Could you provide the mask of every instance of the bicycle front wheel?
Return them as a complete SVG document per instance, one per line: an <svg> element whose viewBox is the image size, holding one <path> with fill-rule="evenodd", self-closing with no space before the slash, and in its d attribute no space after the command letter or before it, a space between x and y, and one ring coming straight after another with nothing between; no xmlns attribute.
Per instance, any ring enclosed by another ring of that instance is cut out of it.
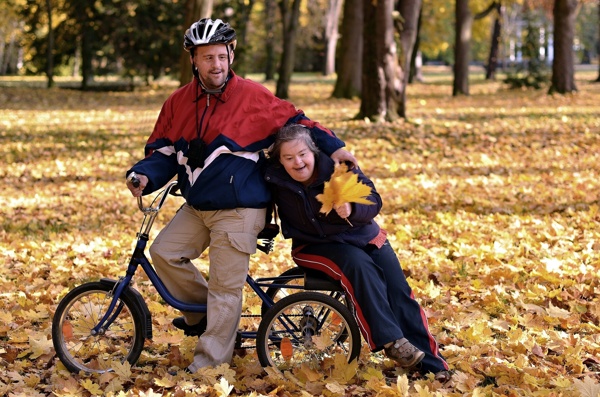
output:
<svg viewBox="0 0 600 397"><path fill-rule="evenodd" d="M337 299L319 292L299 292L283 298L267 311L261 321L257 334L257 353L262 367L274 366L282 370L298 367L303 363L307 364L315 370L322 369L325 361L331 360L337 355L343 355L346 361L350 362L359 356L361 345L361 335L355 320L349 309Z"/></svg>
<svg viewBox="0 0 600 397"><path fill-rule="evenodd" d="M128 294L124 293L117 302L114 320L104 329L99 332L93 332L94 328L103 317L113 298L111 293L112 285L99 282L91 282L79 286L70 291L61 301L58 306L52 322L52 336L54 347L58 357L69 371L77 373L81 371L88 373L103 373L112 370L115 363L127 362L134 364L140 356L144 345L143 314L140 308Z"/></svg>

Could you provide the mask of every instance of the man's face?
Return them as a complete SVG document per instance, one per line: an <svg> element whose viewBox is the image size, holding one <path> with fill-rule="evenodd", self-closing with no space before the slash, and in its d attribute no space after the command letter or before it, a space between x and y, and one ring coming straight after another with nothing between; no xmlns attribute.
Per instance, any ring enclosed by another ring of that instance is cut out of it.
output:
<svg viewBox="0 0 600 397"><path fill-rule="evenodd" d="M197 68L202 82L207 89L218 89L225 83L229 67L229 62L233 61L234 53L231 51L228 58L228 47L223 44L216 44L197 47L196 46L192 60L192 64Z"/></svg>

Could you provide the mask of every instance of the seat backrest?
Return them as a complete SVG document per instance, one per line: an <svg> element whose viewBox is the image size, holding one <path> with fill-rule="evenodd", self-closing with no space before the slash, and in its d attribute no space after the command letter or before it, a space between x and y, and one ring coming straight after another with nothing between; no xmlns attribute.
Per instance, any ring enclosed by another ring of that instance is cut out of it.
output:
<svg viewBox="0 0 600 397"><path fill-rule="evenodd" d="M304 271L305 275L304 280L304 289L307 290L335 291L343 291L342 287L339 281L334 279L322 272L317 270L301 267Z"/></svg>

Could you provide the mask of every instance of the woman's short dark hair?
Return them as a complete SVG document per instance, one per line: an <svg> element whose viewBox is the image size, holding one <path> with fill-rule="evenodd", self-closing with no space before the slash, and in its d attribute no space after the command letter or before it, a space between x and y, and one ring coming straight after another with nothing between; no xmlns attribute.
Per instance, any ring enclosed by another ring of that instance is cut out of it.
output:
<svg viewBox="0 0 600 397"><path fill-rule="evenodd" d="M281 147L283 143L299 140L303 141L311 152L317 157L318 157L319 150L312 138L310 130L305 126L298 124L288 124L280 129L276 135L275 141L269 149L268 153L271 160L278 163L280 158Z"/></svg>

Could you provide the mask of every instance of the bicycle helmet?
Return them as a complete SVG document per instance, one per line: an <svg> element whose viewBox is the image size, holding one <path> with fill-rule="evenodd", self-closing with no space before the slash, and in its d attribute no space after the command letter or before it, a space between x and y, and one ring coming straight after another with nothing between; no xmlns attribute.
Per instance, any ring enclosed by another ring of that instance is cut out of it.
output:
<svg viewBox="0 0 600 397"><path fill-rule="evenodd" d="M231 50L234 50L236 45L236 34L234 29L229 24L224 22L220 19L213 20L209 18L203 18L198 21L193 23L190 28L186 30L184 37L184 49L189 52L193 48L199 46L217 44L223 44L229 46Z"/></svg>

